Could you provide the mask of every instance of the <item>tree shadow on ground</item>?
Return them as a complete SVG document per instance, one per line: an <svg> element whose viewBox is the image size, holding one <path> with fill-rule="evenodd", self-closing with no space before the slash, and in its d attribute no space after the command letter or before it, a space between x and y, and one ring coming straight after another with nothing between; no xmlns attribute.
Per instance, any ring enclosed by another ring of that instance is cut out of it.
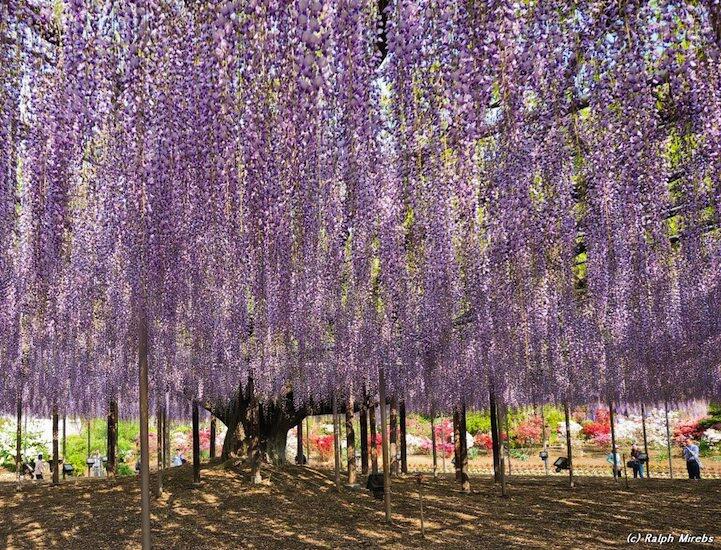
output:
<svg viewBox="0 0 721 550"><path fill-rule="evenodd" d="M660 480L631 480L629 488L608 478L580 478L578 488L569 489L566 480L552 477L512 477L508 485L510 498L501 498L500 489L489 477L472 477L473 494L462 494L450 475L434 481L428 476L423 484L426 539L421 539L418 487L412 476L392 481L394 526L384 522L383 501L374 499L366 490L345 489L337 494L332 472L297 466L265 469L266 484L250 485L248 470L217 462L203 468L203 482L198 488L192 485L192 470L188 465L165 472L165 494L152 502L153 545L164 548L336 548L365 547L401 548L425 546L497 548L555 546L596 548L626 545L629 532L709 534L721 541L718 513L721 502L721 485L718 481ZM77 479L53 487L47 483L26 483L19 493L11 483L0 485L0 546L7 548L139 548L140 533L139 486L137 478Z"/></svg>

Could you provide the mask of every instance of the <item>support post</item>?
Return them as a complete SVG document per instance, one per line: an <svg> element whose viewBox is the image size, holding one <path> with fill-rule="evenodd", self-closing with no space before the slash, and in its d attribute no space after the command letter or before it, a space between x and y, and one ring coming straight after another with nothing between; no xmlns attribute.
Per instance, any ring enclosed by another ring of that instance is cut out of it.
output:
<svg viewBox="0 0 721 550"><path fill-rule="evenodd" d="M383 472L384 482L384 503L386 524L392 523L391 512L390 463L389 448L386 427L386 394L384 369L381 365L379 373L379 389L380 407L381 427Z"/></svg>
<svg viewBox="0 0 721 550"><path fill-rule="evenodd" d="M301 418L296 426L296 452L295 463L298 465L303 465L303 421Z"/></svg>
<svg viewBox="0 0 721 550"><path fill-rule="evenodd" d="M496 403L498 432L499 440L499 469L498 469L501 487L501 497L507 497L506 475L505 468L505 459L506 455L505 448L505 444L502 431L503 419L506 413L505 407L500 404Z"/></svg>
<svg viewBox="0 0 721 550"><path fill-rule="evenodd" d="M163 492L163 430L162 407L159 398L158 400L156 410L156 441L157 463L157 474L156 497L159 498Z"/></svg>
<svg viewBox="0 0 721 550"><path fill-rule="evenodd" d="M198 399L193 400L192 418L193 444L193 478L194 484L199 484L201 480L200 471L200 451L199 428L199 410Z"/></svg>
<svg viewBox="0 0 721 550"><path fill-rule="evenodd" d="M574 488L573 464L572 459L572 446L570 424L570 416L568 403L566 402L564 405L564 410L566 433L567 456L568 460L569 472L569 477L570 487Z"/></svg>
<svg viewBox="0 0 721 550"><path fill-rule="evenodd" d="M164 441L163 445L164 461L164 468L170 468L170 456L171 452L170 445L170 424L168 418L169 400L169 396L167 392L166 392L164 405L163 410L163 421Z"/></svg>
<svg viewBox="0 0 721 550"><path fill-rule="evenodd" d="M311 452L310 445L310 433L309 416L306 416L306 420L305 418L306 424L305 436L306 444L306 463L309 464L310 462L310 456Z"/></svg>
<svg viewBox="0 0 721 550"><path fill-rule="evenodd" d="M405 401L401 401L399 408L400 432L400 447L401 469L401 473L405 475L408 474L407 452L406 431L406 410Z"/></svg>
<svg viewBox="0 0 721 550"><path fill-rule="evenodd" d="M333 424L334 446L334 473L336 489L337 493L341 491L340 474L340 463L341 459L339 437L339 423L337 407L337 401L335 395L333 395L332 405L333 413Z"/></svg>
<svg viewBox="0 0 721 550"><path fill-rule="evenodd" d="M462 455L461 444L460 414L457 406L455 406L453 412L454 448L454 458L455 480L460 482L462 477L461 470L461 453Z"/></svg>
<svg viewBox="0 0 721 550"><path fill-rule="evenodd" d="M374 475L378 473L378 451L376 441L377 439L376 408L374 404L369 408L370 447L371 467L371 471Z"/></svg>
<svg viewBox="0 0 721 550"><path fill-rule="evenodd" d="M347 477L348 485L356 485L357 481L355 446L354 415L354 404L353 399L351 396L347 402L346 413L346 432L347 454Z"/></svg>
<svg viewBox="0 0 721 550"><path fill-rule="evenodd" d="M433 409L431 412L431 437L433 469L433 478L436 479L437 477L437 455L436 438L434 421L435 419L435 412Z"/></svg>
<svg viewBox="0 0 721 550"><path fill-rule="evenodd" d="M216 456L216 440L217 422L216 417L212 414L210 422L210 439L209 458L213 460ZM299 442L300 452L302 455L302 419L298 425L299 437Z"/></svg>
<svg viewBox="0 0 721 550"><path fill-rule="evenodd" d="M261 412L260 405L254 391L254 382L251 376L248 383L248 395L252 396L249 408L249 422L251 429L251 433L247 436L248 442L248 456L251 468L251 484L258 484L262 482L261 468L262 460L260 445L260 416Z"/></svg>
<svg viewBox="0 0 721 550"><path fill-rule="evenodd" d="M66 460L66 416L64 413L62 420L62 451L63 463L65 466ZM63 466L62 475L63 480L67 479L66 478L66 474L65 469Z"/></svg>
<svg viewBox="0 0 721 550"><path fill-rule="evenodd" d="M504 408L505 434L506 437L505 450L508 463L508 472L509 478L512 474L512 465L510 449L511 449L510 435L509 418L508 409L507 404Z"/></svg>
<svg viewBox="0 0 721 550"><path fill-rule="evenodd" d="M617 451L615 433L615 429L614 412L613 403L611 400L609 403L610 425L611 430L613 469L614 481L620 481L621 474L620 473L620 466L617 462Z"/></svg>
<svg viewBox="0 0 721 550"><path fill-rule="evenodd" d="M646 418L645 407L642 403L641 407L642 421L642 427L644 446L644 451L646 455L647 459L645 466L646 477L650 479L650 457L648 449L648 445L646 427Z"/></svg>
<svg viewBox="0 0 721 550"><path fill-rule="evenodd" d="M628 475L626 461L626 457L625 452L622 456L624 474L625 484L626 489L630 488L629 487L628 479Z"/></svg>
<svg viewBox="0 0 721 550"><path fill-rule="evenodd" d="M398 404L396 396L392 396L390 402L390 446L391 468L390 472L392 476L396 476L399 474L398 453Z"/></svg>
<svg viewBox="0 0 721 550"><path fill-rule="evenodd" d="M54 405L52 412L52 449L53 459L52 482L53 485L59 485L59 454L58 435L59 421L57 405Z"/></svg>
<svg viewBox="0 0 721 550"><path fill-rule="evenodd" d="M546 458L544 460L545 475L547 476L549 475L548 462L548 443L546 429L546 424L545 417L544 406L542 403L541 408L542 432L543 445L543 449L546 454Z"/></svg>
<svg viewBox="0 0 721 550"><path fill-rule="evenodd" d="M668 457L669 475L670 479L673 479L673 472L671 450L670 425L669 420L668 405L667 401L664 402L665 412L666 433L667 437L667 447Z"/></svg>
<svg viewBox="0 0 721 550"><path fill-rule="evenodd" d="M17 415L16 438L16 476L18 487L20 487L21 479L21 474L23 466L22 451L22 398L18 395L17 402L17 409L16 411Z"/></svg>
<svg viewBox="0 0 721 550"><path fill-rule="evenodd" d="M91 420L92 419L88 418L87 433L87 454L86 458L87 472L87 476L90 477L90 473L91 467L88 461L90 459L91 451Z"/></svg>
<svg viewBox="0 0 721 550"><path fill-rule="evenodd" d="M110 400L107 421L107 465L108 475L116 476L117 435L118 407L117 401L113 400Z"/></svg>
<svg viewBox="0 0 721 550"><path fill-rule="evenodd" d="M361 460L361 471L362 475L367 475L369 470L368 449L368 421L367 404L365 401L360 411L360 438Z"/></svg>
<svg viewBox="0 0 721 550"><path fill-rule="evenodd" d="M465 403L462 402L460 412L460 426L461 460L461 479L462 489L464 493L470 493L471 489L470 484L470 479L468 473L468 456L467 439L466 416L466 408Z"/></svg>
<svg viewBox="0 0 721 550"><path fill-rule="evenodd" d="M442 466L442 471L444 475L446 471L446 439L445 424L443 423L443 419L441 416L441 438L443 447L441 452Z"/></svg>
<svg viewBox="0 0 721 550"><path fill-rule="evenodd" d="M495 394L491 388L489 391L489 407L491 428L493 463L494 477L494 482L500 482L500 443L498 421L498 409L495 397Z"/></svg>
<svg viewBox="0 0 721 550"><path fill-rule="evenodd" d="M148 392L148 333L147 320L144 314L140 318L139 337L139 405L140 427L140 451L141 512L142 550L151 550L150 501L149 441L148 419L149 415Z"/></svg>

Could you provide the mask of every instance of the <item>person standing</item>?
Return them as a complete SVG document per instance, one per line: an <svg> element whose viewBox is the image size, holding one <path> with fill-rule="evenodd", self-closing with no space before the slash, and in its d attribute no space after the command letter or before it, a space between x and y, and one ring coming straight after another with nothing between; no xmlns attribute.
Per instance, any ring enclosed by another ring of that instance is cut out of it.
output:
<svg viewBox="0 0 721 550"><path fill-rule="evenodd" d="M634 442L631 447L630 453L632 458L632 466L634 478L644 478L644 463L647 457L638 447Z"/></svg>
<svg viewBox="0 0 721 550"><path fill-rule="evenodd" d="M689 438L685 438L684 443L683 454L686 461L687 469L689 475L689 479L701 479L701 463L699 453L699 447L693 443L693 441Z"/></svg>
<svg viewBox="0 0 721 550"><path fill-rule="evenodd" d="M102 459L98 450L95 450L92 457L93 461L92 472L93 477L102 477L102 472L103 466Z"/></svg>
<svg viewBox="0 0 721 550"><path fill-rule="evenodd" d="M38 480L43 480L43 475L45 464L42 454L39 454L37 459L35 463L34 471L35 479Z"/></svg>
<svg viewBox="0 0 721 550"><path fill-rule="evenodd" d="M606 460L612 466L612 470L614 478L621 478L622 464L621 458L617 450L614 454L613 450L612 452L608 453Z"/></svg>

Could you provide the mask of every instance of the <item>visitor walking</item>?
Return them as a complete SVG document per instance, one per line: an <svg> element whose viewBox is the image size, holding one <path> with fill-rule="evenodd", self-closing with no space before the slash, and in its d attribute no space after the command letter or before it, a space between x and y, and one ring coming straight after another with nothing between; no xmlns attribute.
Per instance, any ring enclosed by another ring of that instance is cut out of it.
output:
<svg viewBox="0 0 721 550"><path fill-rule="evenodd" d="M646 454L640 450L636 443L632 443L630 454L632 458L631 464L632 463L633 474L634 478L644 478L644 465L647 458Z"/></svg>
<svg viewBox="0 0 721 550"><path fill-rule="evenodd" d="M693 441L689 438L685 438L684 443L683 454L686 461L687 469L689 475L689 479L701 479L701 467L702 467L699 454L699 447L693 443Z"/></svg>
<svg viewBox="0 0 721 550"><path fill-rule="evenodd" d="M34 471L35 479L38 480L42 480L45 466L46 463L43 459L43 455L39 454L37 459L35 463Z"/></svg>
<svg viewBox="0 0 721 550"><path fill-rule="evenodd" d="M615 452L611 451L613 452L608 453L606 460L611 465L614 478L621 478L622 464L621 458L618 452L613 453Z"/></svg>

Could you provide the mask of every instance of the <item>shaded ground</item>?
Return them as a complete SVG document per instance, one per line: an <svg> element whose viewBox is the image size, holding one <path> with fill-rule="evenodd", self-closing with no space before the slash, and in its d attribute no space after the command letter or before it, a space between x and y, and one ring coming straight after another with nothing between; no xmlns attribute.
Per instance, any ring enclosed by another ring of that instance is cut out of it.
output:
<svg viewBox="0 0 721 550"><path fill-rule="evenodd" d="M450 477L424 482L425 541L421 538L417 487L413 478L397 480L393 483L394 527L385 525L382 504L364 491L345 490L337 495L329 472L291 466L272 471L269 485L249 486L246 473L217 464L203 468L203 485L193 488L190 467L175 468L166 474L166 494L153 502L153 542L157 548L406 548L410 547L493 548L556 546L567 548L601 548L624 545L631 532L708 534L716 537L713 546L721 545L721 484L717 481L661 480L631 481L630 488L604 478L580 478L578 488L570 490L565 479L554 477L514 477L509 484L510 498L500 498L500 489L486 477L472 478L474 494L462 495ZM0 548L137 548L140 537L139 490L135 477L116 480L77 479L54 488L45 483L29 483L17 494L14 484L0 483Z"/></svg>

